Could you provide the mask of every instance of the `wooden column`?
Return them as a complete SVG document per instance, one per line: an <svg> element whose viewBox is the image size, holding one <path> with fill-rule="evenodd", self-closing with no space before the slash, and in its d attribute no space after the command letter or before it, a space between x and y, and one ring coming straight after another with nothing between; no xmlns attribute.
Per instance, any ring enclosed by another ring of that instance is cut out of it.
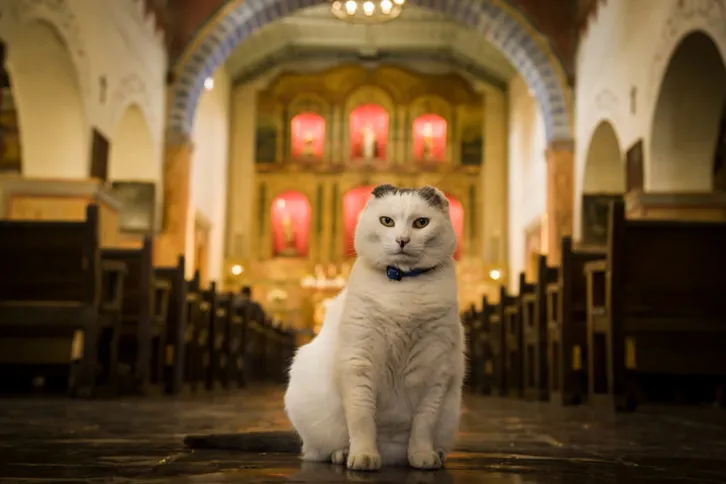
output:
<svg viewBox="0 0 726 484"><path fill-rule="evenodd" d="M190 195L190 178L191 160L193 149L192 142L188 136L172 134L167 137L165 152L163 178L163 229L155 244L155 265L175 265L178 255L185 253Z"/></svg>
<svg viewBox="0 0 726 484"><path fill-rule="evenodd" d="M548 261L550 265L559 264L561 260L561 238L566 235L572 235L573 229L574 187L574 149L572 140L551 141L546 151L547 169L547 229Z"/></svg>

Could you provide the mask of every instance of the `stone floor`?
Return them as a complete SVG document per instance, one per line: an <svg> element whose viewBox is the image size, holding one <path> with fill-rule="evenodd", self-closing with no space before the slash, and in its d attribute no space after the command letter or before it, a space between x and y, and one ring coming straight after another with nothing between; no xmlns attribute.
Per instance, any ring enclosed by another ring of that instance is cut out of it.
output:
<svg viewBox="0 0 726 484"><path fill-rule="evenodd" d="M0 399L0 484L9 483L241 483L339 483L348 482L437 484L442 483L676 483L726 483L726 411L709 408L654 407L641 409L635 415L597 416L586 408L559 409L548 405L481 397L466 398L459 452L452 455L444 471L426 472L390 468L376 473L351 473L342 468L329 465L304 465L293 455L276 454L252 455L214 451L186 451L181 442L186 434L282 429L290 427L282 411L281 388L263 388L228 395L187 397L175 399L156 398L93 402L39 399Z"/></svg>

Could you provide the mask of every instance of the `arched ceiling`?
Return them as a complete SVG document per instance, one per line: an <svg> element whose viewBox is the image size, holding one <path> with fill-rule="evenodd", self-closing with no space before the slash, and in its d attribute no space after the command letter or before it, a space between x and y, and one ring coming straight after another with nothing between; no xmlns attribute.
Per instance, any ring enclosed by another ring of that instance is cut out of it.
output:
<svg viewBox="0 0 726 484"><path fill-rule="evenodd" d="M566 72L571 76L573 72L574 58L578 35L578 27L583 28L583 19L590 18L595 9L593 7L608 0L573 0L557 2L538 0L505 0L521 12L532 24L535 28L543 34L559 57ZM166 20L171 62L176 62L186 46L191 42L194 36L202 27L228 0L150 0L149 1L167 5Z"/></svg>
<svg viewBox="0 0 726 484"><path fill-rule="evenodd" d="M445 15L408 5L400 18L384 24L374 25L352 25L334 18L325 3L298 12L262 28L233 52L226 63L227 71L236 82L246 82L282 68L290 70L316 69L346 62L390 63L428 72L458 71L473 79L481 80L503 88L517 71L498 49L482 39L481 35L450 20Z"/></svg>

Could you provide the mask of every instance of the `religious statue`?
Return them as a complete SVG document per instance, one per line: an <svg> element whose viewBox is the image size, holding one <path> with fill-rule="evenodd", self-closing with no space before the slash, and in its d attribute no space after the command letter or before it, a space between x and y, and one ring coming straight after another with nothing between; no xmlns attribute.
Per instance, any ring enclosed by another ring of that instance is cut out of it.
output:
<svg viewBox="0 0 726 484"><path fill-rule="evenodd" d="M427 122L424 126L422 130L422 159L429 162L433 157L433 131L431 123Z"/></svg>
<svg viewBox="0 0 726 484"><path fill-rule="evenodd" d="M306 157L310 157L314 156L314 136L310 131L306 131L303 136L303 143L302 156Z"/></svg>
<svg viewBox="0 0 726 484"><path fill-rule="evenodd" d="M286 211L281 214L281 222L283 238L283 246L280 251L280 255L293 257L298 255L298 251L296 245L296 235L292 219L289 213Z"/></svg>
<svg viewBox="0 0 726 484"><path fill-rule="evenodd" d="M375 132L370 124L367 124L362 131L362 152L363 158L368 159L373 159L377 157L378 151L378 143Z"/></svg>

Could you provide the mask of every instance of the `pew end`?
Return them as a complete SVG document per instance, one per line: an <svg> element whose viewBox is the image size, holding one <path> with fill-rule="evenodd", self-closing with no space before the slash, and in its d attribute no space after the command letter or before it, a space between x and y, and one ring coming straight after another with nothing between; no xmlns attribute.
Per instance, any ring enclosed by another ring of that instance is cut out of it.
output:
<svg viewBox="0 0 726 484"><path fill-rule="evenodd" d="M0 366L3 377L3 390L12 390L15 383L25 390L44 387L48 379L57 382L71 396L94 397L104 390L114 393L119 323L118 299L122 296L121 289L113 283L123 280L126 268L122 265L102 265L100 255L98 206L91 204L86 207L86 220L64 222L42 221L0 221L0 256L3 269L0 273Z"/></svg>
<svg viewBox="0 0 726 484"><path fill-rule="evenodd" d="M560 266L556 269L555 280L547 285L548 302L547 315L547 355L549 380L548 385L550 403L557 405L576 405L584 402L588 395L588 374L586 362L589 357L587 331L587 282L585 266L589 263L604 259L605 251L603 247L590 246L575 246L571 237L567 236L562 238L561 245L562 260Z"/></svg>
<svg viewBox="0 0 726 484"><path fill-rule="evenodd" d="M590 375L589 397L593 403L617 411L630 411L635 409L641 400L649 396L649 390L643 383L654 378L675 383L680 379L711 379L714 385L726 381L726 361L723 350L726 344L726 223L655 220L625 220L623 203L613 203L610 212L607 262L588 265L588 343L593 347L588 362Z"/></svg>

